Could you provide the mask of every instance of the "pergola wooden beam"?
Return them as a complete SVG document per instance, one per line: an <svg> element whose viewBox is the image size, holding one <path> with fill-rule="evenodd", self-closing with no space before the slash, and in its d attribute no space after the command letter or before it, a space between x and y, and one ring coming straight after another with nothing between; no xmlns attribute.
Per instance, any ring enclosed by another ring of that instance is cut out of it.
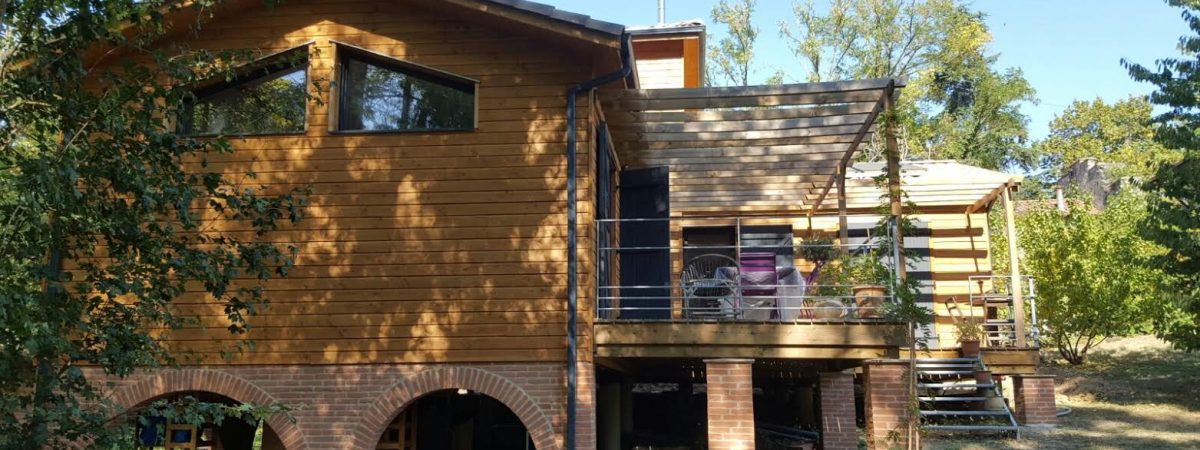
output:
<svg viewBox="0 0 1200 450"><path fill-rule="evenodd" d="M869 133L873 124L881 111L883 110L886 98L892 95L894 88L894 83L889 83L882 93L872 110L869 114L864 126L859 131L843 156L838 167L838 172L831 177L824 187L809 211L810 219L820 207L824 200L839 178L843 180L841 186L843 186L842 191L844 191L844 179L850 160L857 151L859 146ZM844 203L840 198L839 205Z"/></svg>
<svg viewBox="0 0 1200 450"><path fill-rule="evenodd" d="M994 189L988 194L977 201L966 209L965 214L971 214L977 212L985 208L999 197L1006 191L1016 186L1016 180L1011 180Z"/></svg>

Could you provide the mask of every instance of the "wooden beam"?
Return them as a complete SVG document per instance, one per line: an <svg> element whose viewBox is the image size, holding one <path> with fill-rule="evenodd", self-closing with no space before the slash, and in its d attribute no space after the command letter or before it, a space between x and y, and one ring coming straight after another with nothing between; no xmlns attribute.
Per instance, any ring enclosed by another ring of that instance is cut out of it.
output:
<svg viewBox="0 0 1200 450"><path fill-rule="evenodd" d="M847 161L843 160L835 176L838 183L838 205L839 227L839 244L844 246L849 244L849 228L847 210L847 197L845 176L847 172ZM810 211L810 215L817 210L815 207ZM848 246L843 248L848 251Z"/></svg>
<svg viewBox="0 0 1200 450"><path fill-rule="evenodd" d="M870 347L903 345L902 328L896 324L788 323L724 323L618 322L595 325L595 337L597 346L613 345L703 346L707 345L760 347L775 346L816 347L830 346L835 347Z"/></svg>
<svg viewBox="0 0 1200 450"><path fill-rule="evenodd" d="M674 99L651 99L621 98L610 102L620 110L649 111L719 108L799 105L820 105L846 103L874 102L878 97L878 91L854 91L845 93L821 93L757 96L722 97L718 96ZM622 93L629 91L613 91Z"/></svg>
<svg viewBox="0 0 1200 450"><path fill-rule="evenodd" d="M1015 186L1015 180L1011 180L994 189L989 193L974 203L966 209L965 213L970 214L974 213L984 208L991 203L1004 192Z"/></svg>
<svg viewBox="0 0 1200 450"><path fill-rule="evenodd" d="M898 352L897 347L876 348L864 347L807 347L717 346L597 346L596 357L619 358L752 358L757 359L768 358L791 359L855 359L859 360L896 357Z"/></svg>
<svg viewBox="0 0 1200 450"><path fill-rule="evenodd" d="M887 193L890 205L890 212L893 222L893 235L899 260L895 262L895 268L899 280L903 281L906 277L907 265L904 256L904 238L900 222L903 211L902 204L900 157L896 134L895 125L894 90L889 87L883 96L884 110L888 114L884 125L887 183Z"/></svg>
<svg viewBox="0 0 1200 450"><path fill-rule="evenodd" d="M616 124L623 124L647 122L698 122L721 121L789 119L796 118L838 116L842 115L867 113L871 111L873 105L866 103L853 103L828 106L815 106L798 108L753 109L741 110L723 110L663 111L647 111L643 112L614 110L608 114L610 122Z"/></svg>
<svg viewBox="0 0 1200 450"><path fill-rule="evenodd" d="M881 96L869 114L863 126L855 136L846 152L842 157L841 167L843 168L840 176L838 175L831 177L813 205L809 215L811 217L823 202L829 191L834 185L838 178L842 178L841 182L844 186L844 178L851 159L861 143L869 132L876 119L885 106L886 100L891 94L891 89L885 89Z"/></svg>
<svg viewBox="0 0 1200 450"><path fill-rule="evenodd" d="M1016 333L1016 347L1026 347L1025 324L1025 311L1022 292L1022 285L1019 267L1019 255L1015 220L1014 207L1011 197L1010 191L1007 187L1001 192L1005 210L1005 220L1009 251L1009 260L1013 309Z"/></svg>
<svg viewBox="0 0 1200 450"><path fill-rule="evenodd" d="M630 131L648 133L713 132L734 131L769 130L779 130L847 125L861 126L865 121L870 120L867 113L827 116L774 119L746 120L738 119L697 122L664 122L646 121L634 123L615 123L611 126L614 131Z"/></svg>
<svg viewBox="0 0 1200 450"><path fill-rule="evenodd" d="M675 99L694 99L718 97L751 97L810 94L849 93L859 91L879 90L898 85L895 79L879 78L875 79L775 85L714 87L699 88L645 89L615 91L606 94L605 99L629 99L652 100Z"/></svg>

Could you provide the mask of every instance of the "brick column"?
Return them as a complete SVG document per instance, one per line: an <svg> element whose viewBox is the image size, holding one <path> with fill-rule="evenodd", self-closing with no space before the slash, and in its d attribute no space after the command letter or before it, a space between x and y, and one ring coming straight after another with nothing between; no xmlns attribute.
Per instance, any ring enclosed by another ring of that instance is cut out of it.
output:
<svg viewBox="0 0 1200 450"><path fill-rule="evenodd" d="M753 359L706 359L707 405L707 430L709 450L753 450L755 446L752 372Z"/></svg>
<svg viewBox="0 0 1200 450"><path fill-rule="evenodd" d="M1052 426L1057 423L1055 396L1055 383L1053 375L1018 375L1013 378L1014 395L1016 410L1016 418L1023 425L1047 425Z"/></svg>
<svg viewBox="0 0 1200 450"><path fill-rule="evenodd" d="M856 418L853 375L849 373L836 372L834 373L821 373L819 378L820 382L821 429L822 449L827 450L857 450Z"/></svg>
<svg viewBox="0 0 1200 450"><path fill-rule="evenodd" d="M904 448L906 439L907 395L908 395L905 376L908 362L903 360L875 360L866 362L864 368L865 414L868 449L886 449L896 447ZM894 434L898 439L891 439L889 435Z"/></svg>

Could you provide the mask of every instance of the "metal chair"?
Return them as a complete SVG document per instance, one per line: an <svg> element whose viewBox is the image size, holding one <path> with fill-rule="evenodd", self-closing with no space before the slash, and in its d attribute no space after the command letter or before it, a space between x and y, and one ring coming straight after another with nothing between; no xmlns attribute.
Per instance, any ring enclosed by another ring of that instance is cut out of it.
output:
<svg viewBox="0 0 1200 450"><path fill-rule="evenodd" d="M685 266L680 278L680 283L683 294L684 314L690 317L719 317L736 318L739 308L736 296L737 290L737 277L728 279L718 277L718 271L723 267L737 267L737 263L733 258L719 254L704 254L691 259Z"/></svg>

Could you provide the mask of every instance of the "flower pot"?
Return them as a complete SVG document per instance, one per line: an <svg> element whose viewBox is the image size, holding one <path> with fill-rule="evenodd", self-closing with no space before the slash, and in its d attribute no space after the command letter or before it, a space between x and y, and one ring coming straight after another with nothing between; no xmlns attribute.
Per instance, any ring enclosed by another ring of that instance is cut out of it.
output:
<svg viewBox="0 0 1200 450"><path fill-rule="evenodd" d="M858 309L857 315L861 318L876 318L880 317L880 307L882 306L887 294L885 286L873 285L857 285L852 288L852 292Z"/></svg>
<svg viewBox="0 0 1200 450"><path fill-rule="evenodd" d="M988 411L1001 411L1006 409L1006 405L1004 397L997 395L993 392L990 396L985 397L984 404L984 409Z"/></svg>
<svg viewBox="0 0 1200 450"><path fill-rule="evenodd" d="M816 298L812 300L813 311L812 315L814 319L844 319L847 313L845 306L840 300L833 298Z"/></svg>
<svg viewBox="0 0 1200 450"><path fill-rule="evenodd" d="M993 383L992 374L990 370L975 370L975 379L976 383L981 384L989 384Z"/></svg>
<svg viewBox="0 0 1200 450"><path fill-rule="evenodd" d="M979 356L980 352L980 340L961 340L961 348L960 352L962 357L970 358Z"/></svg>

